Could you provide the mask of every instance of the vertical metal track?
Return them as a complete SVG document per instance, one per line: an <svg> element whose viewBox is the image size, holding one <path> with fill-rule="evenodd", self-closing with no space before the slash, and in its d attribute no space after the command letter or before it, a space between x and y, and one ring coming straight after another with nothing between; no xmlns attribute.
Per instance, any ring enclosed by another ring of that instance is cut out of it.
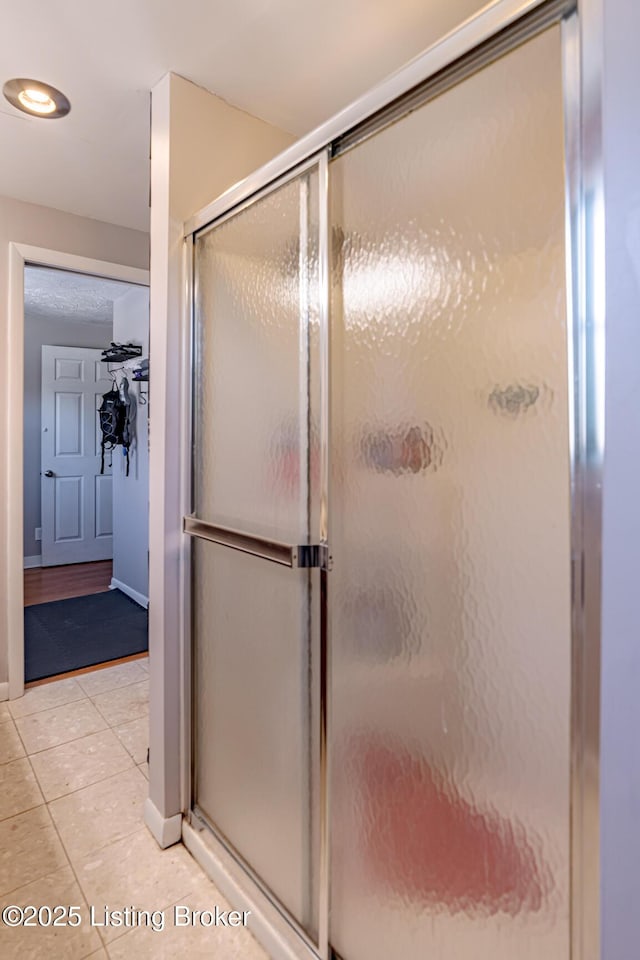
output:
<svg viewBox="0 0 640 960"><path fill-rule="evenodd" d="M318 170L319 190L319 312L320 330L320 499L319 536L321 545L325 546L327 559L320 573L321 593L320 604L320 798L319 907L319 945L321 960L329 960L329 862L330 858L329 827L329 688L330 648L328 578L330 563L330 446L331 424L330 375L330 331L329 314L330 292L330 260L328 151L319 158Z"/></svg>
<svg viewBox="0 0 640 960"><path fill-rule="evenodd" d="M185 307L182 318L183 381L182 385L183 425L181 496L183 514L192 512L193 508L194 392L196 388L194 326L195 295L194 288L194 264L195 250L194 237L185 238L183 253L183 278L185 293L184 299ZM180 546L181 580L180 586L181 664L181 679L182 699L180 739L182 754L181 800L183 813L187 813L192 807L192 776L195 766L193 762L192 677L192 659L191 594L192 581L191 560L191 541L185 536Z"/></svg>
<svg viewBox="0 0 640 960"><path fill-rule="evenodd" d="M304 176L299 182L299 250L298 261L299 281L298 285L299 301L299 384L300 430L298 441L300 480L300 527L304 534L299 542L314 542L314 534L311 530L311 497L309 459L311 420L311 380L310 305L309 288L310 282L309 259L309 180Z"/></svg>
<svg viewBox="0 0 640 960"><path fill-rule="evenodd" d="M567 258L569 337L569 383L573 432L571 457L572 633L571 842L571 960L600 960L600 876L599 799L600 645L602 482L604 451L604 211L601 130L601 33L599 27L599 0L590 0L580 5L580 17L574 13L562 22L565 113Z"/></svg>
<svg viewBox="0 0 640 960"><path fill-rule="evenodd" d="M311 369L310 308L309 285L310 281L309 260L309 180L303 176L298 183L299 199L298 297L299 322L298 327L298 403L300 413L298 435L298 460L300 497L298 543L307 544L312 542L313 534L311 528L311 498L309 457L311 414ZM307 639L307 686L304 740L307 746L309 756L313 755L313 720L311 679L312 675L313 638L312 597L312 575L309 569L306 578L306 596L301 621L301 628ZM307 773L308 801L301 817L301 850L311 846L313 834L313 798L314 780L312 767L309 763ZM308 857L307 890L304 909L308 914L313 891L313 855Z"/></svg>

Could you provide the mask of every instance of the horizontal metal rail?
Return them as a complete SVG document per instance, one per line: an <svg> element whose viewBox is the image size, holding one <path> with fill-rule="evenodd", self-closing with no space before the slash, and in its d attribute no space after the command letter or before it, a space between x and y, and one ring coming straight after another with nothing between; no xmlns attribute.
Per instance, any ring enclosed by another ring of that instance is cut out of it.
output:
<svg viewBox="0 0 640 960"><path fill-rule="evenodd" d="M187 535L199 538L275 563L292 568L308 568L325 566L328 559L326 547L319 545L293 545L271 540L220 526L189 516L183 519L183 530Z"/></svg>
<svg viewBox="0 0 640 960"><path fill-rule="evenodd" d="M373 116L486 43L524 18L537 12L540 7L548 8L541 15L544 22L532 21L533 32L573 9L575 0L495 0L398 71L393 74L319 127L304 136L257 170L225 192L191 217L184 225L185 238L198 232L246 201L259 191L286 175L293 169L341 138L352 135L362 123L365 127Z"/></svg>

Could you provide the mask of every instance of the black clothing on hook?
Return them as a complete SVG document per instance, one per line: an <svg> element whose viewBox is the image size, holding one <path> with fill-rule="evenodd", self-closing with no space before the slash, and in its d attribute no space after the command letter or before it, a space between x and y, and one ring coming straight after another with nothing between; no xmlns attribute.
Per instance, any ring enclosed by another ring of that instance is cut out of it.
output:
<svg viewBox="0 0 640 960"><path fill-rule="evenodd" d="M110 391L103 395L102 401L99 411L100 428L102 433L101 448L101 474L104 474L104 460L105 448L112 452L117 445L122 445L124 454L126 458L126 476L129 477L129 451L131 440L128 394L128 383L125 377L123 384L125 400L121 394L115 383Z"/></svg>

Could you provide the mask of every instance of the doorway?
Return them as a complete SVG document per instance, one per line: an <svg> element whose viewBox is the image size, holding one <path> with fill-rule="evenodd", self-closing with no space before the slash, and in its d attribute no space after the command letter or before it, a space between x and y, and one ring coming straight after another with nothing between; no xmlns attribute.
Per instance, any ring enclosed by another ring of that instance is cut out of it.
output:
<svg viewBox="0 0 640 960"><path fill-rule="evenodd" d="M106 628L107 616L97 615L92 601L116 599L125 604L120 616L138 613L138 635L144 632L146 650L147 562L147 531L136 537L136 548L144 553L144 566L135 563L144 578L133 582L127 549L119 566L111 544L118 525L118 494L112 495L114 475L107 456L104 472L99 468L100 436L97 411L98 399L117 375L112 366L101 363L102 352L124 328L123 340L137 341L148 358L148 272L60 252L10 244L11 277L10 304L12 317L10 419L21 440L15 447L22 454L11 463L9 495L15 506L9 527L10 593L9 697L20 697L24 689L26 652L28 682L34 676L25 647L25 615L33 621L42 647L49 647L48 664L35 670L41 683L56 675L116 660L107 635L126 635L128 631ZM142 412L131 451L131 485L123 498L128 504L136 484L143 503L132 506L146 522L148 497L147 369L144 382L136 386L132 412ZM95 646L93 655L85 649L79 659L70 655L74 639L76 648ZM121 526L131 524L126 509L120 511ZM80 471L67 469L77 455ZM58 606L76 603L75 612ZM134 369L127 371L133 383Z"/></svg>
<svg viewBox="0 0 640 960"><path fill-rule="evenodd" d="M35 682L146 652L146 610L148 603L148 288L106 278L26 264L24 275L24 450L25 682ZM105 441L99 410L105 398L117 397L122 412L120 446ZM112 343L126 340L125 357L113 351Z"/></svg>

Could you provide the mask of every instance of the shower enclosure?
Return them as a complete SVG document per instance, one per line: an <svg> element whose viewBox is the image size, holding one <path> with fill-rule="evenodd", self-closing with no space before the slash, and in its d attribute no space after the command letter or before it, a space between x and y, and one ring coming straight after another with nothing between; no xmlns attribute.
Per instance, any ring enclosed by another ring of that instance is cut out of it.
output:
<svg viewBox="0 0 640 960"><path fill-rule="evenodd" d="M238 866L247 888L270 902L295 954L356 960L455 958L474 960L567 960L575 954L579 888L574 874L581 848L579 713L574 686L579 665L575 583L578 538L576 489L586 386L581 360L579 179L576 13L568 3L546 3L481 38L435 73L335 136L328 125L324 141L223 197L186 227L192 265L192 492L184 526L191 539L191 821Z"/></svg>

